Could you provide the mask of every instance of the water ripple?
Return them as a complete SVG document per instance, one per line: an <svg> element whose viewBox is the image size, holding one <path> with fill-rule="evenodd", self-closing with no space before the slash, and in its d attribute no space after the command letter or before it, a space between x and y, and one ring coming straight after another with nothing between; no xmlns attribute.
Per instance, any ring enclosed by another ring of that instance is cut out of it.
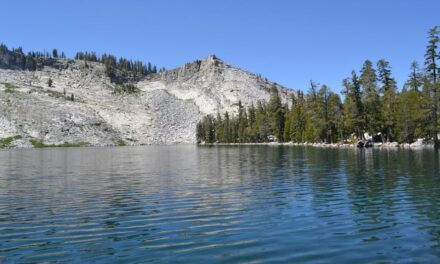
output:
<svg viewBox="0 0 440 264"><path fill-rule="evenodd" d="M0 152L0 262L83 262L106 263L110 262L237 263L299 263L440 262L440 206L439 155L430 151L371 151L320 149L297 147L250 146L246 147L219 147L170 146L161 147L13 150Z"/></svg>

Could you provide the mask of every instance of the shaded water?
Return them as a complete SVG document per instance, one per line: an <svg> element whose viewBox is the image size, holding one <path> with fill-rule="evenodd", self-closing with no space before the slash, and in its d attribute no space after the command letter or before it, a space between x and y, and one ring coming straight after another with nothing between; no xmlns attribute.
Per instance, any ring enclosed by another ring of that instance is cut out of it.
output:
<svg viewBox="0 0 440 264"><path fill-rule="evenodd" d="M155 262L192 263L281 262L339 263L346 262L440 262L440 192L439 155L432 150L345 150L284 146L207 147L185 146L149 146L143 147L46 149L0 151L0 262L96 262L100 263Z"/></svg>

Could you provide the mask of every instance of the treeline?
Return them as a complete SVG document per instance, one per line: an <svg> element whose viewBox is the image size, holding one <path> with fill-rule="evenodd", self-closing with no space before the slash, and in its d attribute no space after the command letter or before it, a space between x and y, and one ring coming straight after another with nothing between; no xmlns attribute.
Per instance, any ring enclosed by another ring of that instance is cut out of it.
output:
<svg viewBox="0 0 440 264"><path fill-rule="evenodd" d="M325 85L319 86L312 80L307 94L300 91L292 97L290 104L283 104L276 88L272 88L270 101L268 103L260 102L247 108L243 107L241 103L238 104L238 112L233 117L229 112L215 117L210 115L206 116L197 125L196 133L198 142L215 143L247 143L276 141L281 142L324 142L328 143L359 140L364 139L365 132L373 136L375 141L390 142L390 141L411 142L418 138L432 140L438 147L438 119L440 83L439 79L440 69L438 62L440 55L438 48L439 38L439 28L435 27L430 30L425 55L424 68L421 70L417 62L411 63L408 79L400 91L392 75L390 63L384 59L380 60L374 65L372 61L366 59L360 72L352 71L351 76L343 80L343 97L333 92Z"/></svg>
<svg viewBox="0 0 440 264"><path fill-rule="evenodd" d="M0 44L0 66L15 69L27 70L34 71L38 69L41 69L45 66L56 66L56 62L55 58L62 57L60 58L65 58L65 54L62 52L59 57L58 50L54 49L52 53L46 52L32 52L24 53L21 47L17 48L10 49L4 44Z"/></svg>
<svg viewBox="0 0 440 264"><path fill-rule="evenodd" d="M99 56L94 52L77 52L74 58L77 60L83 60L87 65L87 62L94 62L103 63L105 66L106 73L112 80L114 82L121 84L140 77L144 77L150 74L158 72L156 65L149 63L144 63L138 60L134 61L122 57L118 59L114 55L106 54ZM21 47L13 49L9 49L5 44L0 44L0 66L9 68L34 71L42 69L45 66L61 66L57 61L58 58L68 59L67 58L64 52L59 53L57 49L53 49L51 53L47 52L32 52L24 53ZM165 68L161 68L159 71L165 70Z"/></svg>
<svg viewBox="0 0 440 264"><path fill-rule="evenodd" d="M103 63L105 65L106 73L114 82L121 83L128 81L125 79L133 79L146 76L150 74L158 72L157 66L150 63L151 62L145 63L139 60L134 61L122 57L118 59L116 56L109 54L104 54L99 57L95 52L78 52L75 56L75 60L80 60ZM164 71L166 68L162 68L158 71Z"/></svg>

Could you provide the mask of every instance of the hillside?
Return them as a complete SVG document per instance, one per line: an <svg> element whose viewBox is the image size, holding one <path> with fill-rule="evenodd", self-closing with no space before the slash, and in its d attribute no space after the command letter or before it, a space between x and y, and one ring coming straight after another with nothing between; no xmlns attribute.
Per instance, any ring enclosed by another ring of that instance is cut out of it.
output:
<svg viewBox="0 0 440 264"><path fill-rule="evenodd" d="M65 144L98 146L159 144L196 143L195 130L197 122L205 115L228 111L234 114L237 110L237 104L240 99L245 107L260 100L267 101L270 97L270 87L275 85L283 101L287 102L293 91L225 63L213 55L175 69L151 74L129 82L135 92L127 93L125 84L117 84L108 77L104 63L58 58L50 58L49 62L37 64L36 70L21 69L13 66L4 54L0 54L0 139L12 141L6 145L12 147L31 147L32 143L53 146ZM49 78L53 84L49 86Z"/></svg>

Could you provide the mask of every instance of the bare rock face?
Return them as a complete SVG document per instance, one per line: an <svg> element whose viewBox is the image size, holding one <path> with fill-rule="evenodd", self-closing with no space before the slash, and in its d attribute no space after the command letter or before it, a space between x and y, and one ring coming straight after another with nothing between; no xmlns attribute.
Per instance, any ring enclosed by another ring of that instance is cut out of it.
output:
<svg viewBox="0 0 440 264"><path fill-rule="evenodd" d="M273 85L277 88L283 102L289 102L289 98L293 91L285 88L275 83L265 80L261 77L231 66L218 59L214 56L209 56L206 59L187 64L180 68L160 73L153 81L139 83L143 90L154 89L161 86L166 87L169 93L183 100L192 100L198 107L203 114L213 114L228 111L233 113L238 110L237 105L240 100L244 106L248 106L260 100L267 101L270 99L270 90Z"/></svg>
<svg viewBox="0 0 440 264"><path fill-rule="evenodd" d="M266 101L270 100L270 89L275 85L284 103L289 101L293 91L255 75L226 64L214 56L209 56L203 60L199 60L176 69L151 75L133 84L140 90L136 93L118 93L118 85L112 83L105 73L104 65L100 63L55 59L51 65L32 71L0 66L0 138L16 137L9 147L31 147L33 142L37 141L47 145L78 144L86 144L94 146L160 144L195 143L195 128L197 123L204 115L228 112L233 115L237 112L239 100L245 106L256 104L259 100ZM52 79L52 87L48 85L48 79Z"/></svg>

